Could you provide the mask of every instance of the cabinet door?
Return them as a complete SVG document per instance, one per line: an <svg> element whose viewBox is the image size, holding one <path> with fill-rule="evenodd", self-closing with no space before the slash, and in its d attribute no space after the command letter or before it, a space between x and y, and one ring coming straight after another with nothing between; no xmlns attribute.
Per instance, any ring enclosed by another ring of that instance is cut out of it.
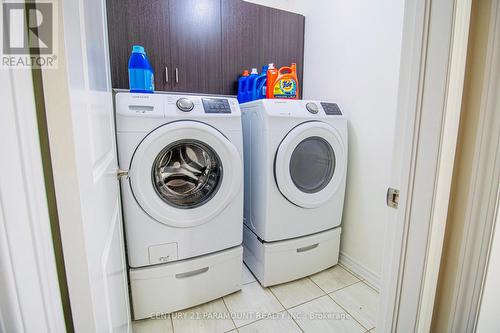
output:
<svg viewBox="0 0 500 333"><path fill-rule="evenodd" d="M223 90L225 94L237 94L237 81L243 70L255 67L260 71L262 66L272 62L279 67L288 66L295 61L297 65L298 78L300 87L302 82L303 55L304 49L304 16L298 14L250 3L240 0L222 0L221 6L222 10L222 26Z"/></svg>
<svg viewBox="0 0 500 333"><path fill-rule="evenodd" d="M112 80L113 88L129 89L128 70L128 61L133 45L143 45L153 68L155 77L155 90L170 90L173 71L170 69L169 31L168 0L126 0L108 0L108 24ZM167 70L169 75L166 75Z"/></svg>
<svg viewBox="0 0 500 333"><path fill-rule="evenodd" d="M172 58L173 79L172 90L183 92L214 93L218 94L222 93L222 70L221 47L221 21L220 0L170 0L169 18L170 22L170 50Z"/></svg>
<svg viewBox="0 0 500 333"><path fill-rule="evenodd" d="M128 33L127 24L129 13L129 6L126 5L128 1L114 0L107 0L107 13L108 35L110 60L111 66L110 65L112 85L113 88L121 88L128 89L129 85L128 74L128 58L130 54L130 50L128 47Z"/></svg>
<svg viewBox="0 0 500 333"><path fill-rule="evenodd" d="M132 19L128 22L129 32L129 48L131 49L132 45L137 44L144 46L146 52L154 71L155 79L155 90L170 90L172 76L169 47L170 42L169 37L169 0L149 0L145 1L137 0L137 10Z"/></svg>
<svg viewBox="0 0 500 333"><path fill-rule="evenodd" d="M275 62L278 67L288 66L292 63L297 63L297 73L300 85L301 87L302 79L304 48L304 16L289 12L268 7L260 6L260 15L259 34L262 38L260 50L260 58L263 63Z"/></svg>
<svg viewBox="0 0 500 333"><path fill-rule="evenodd" d="M221 6L222 10L222 43L223 85L222 89L224 94L233 95L237 95L237 81L244 69L249 69L253 67L257 67L260 73L263 64L260 54L260 50L262 42L262 38L257 28L259 24L259 5L239 0L222 0Z"/></svg>

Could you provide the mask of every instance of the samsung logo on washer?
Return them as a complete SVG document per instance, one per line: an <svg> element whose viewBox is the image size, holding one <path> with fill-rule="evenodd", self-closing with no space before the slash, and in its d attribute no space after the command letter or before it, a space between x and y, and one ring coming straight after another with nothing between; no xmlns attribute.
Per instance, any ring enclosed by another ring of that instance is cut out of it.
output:
<svg viewBox="0 0 500 333"><path fill-rule="evenodd" d="M342 116L325 116L338 112L336 107L315 101L290 100L280 104L261 100L239 105L234 98L188 95L152 94L142 101L140 95L120 92L115 96L117 141L120 169L126 171L129 176L120 178L133 314L134 320L146 318L153 313L170 313L210 301L241 289L243 260L264 287L275 285L307 276L337 264L339 249L347 164L347 120ZM131 113L131 104L138 110L154 110L145 114ZM252 186L244 187L244 166ZM285 118L275 116L284 111L291 115ZM249 209L244 212L244 199ZM247 252L243 259L243 244ZM265 162L275 160L273 166Z"/></svg>

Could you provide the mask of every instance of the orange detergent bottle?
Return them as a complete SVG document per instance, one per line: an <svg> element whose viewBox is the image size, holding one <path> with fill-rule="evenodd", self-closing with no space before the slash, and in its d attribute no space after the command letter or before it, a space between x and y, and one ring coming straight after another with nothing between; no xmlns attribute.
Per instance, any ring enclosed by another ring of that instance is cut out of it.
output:
<svg viewBox="0 0 500 333"><path fill-rule="evenodd" d="M274 63L270 63L268 67L267 75L266 88L266 98L273 98L273 90L274 84L278 76L278 70L274 67Z"/></svg>
<svg viewBox="0 0 500 333"><path fill-rule="evenodd" d="M282 67L278 70L273 68L272 72L269 68L268 70L268 81L267 98L275 98L294 99L298 99L299 93L298 79L296 72L296 64L292 63L290 67L286 66Z"/></svg>

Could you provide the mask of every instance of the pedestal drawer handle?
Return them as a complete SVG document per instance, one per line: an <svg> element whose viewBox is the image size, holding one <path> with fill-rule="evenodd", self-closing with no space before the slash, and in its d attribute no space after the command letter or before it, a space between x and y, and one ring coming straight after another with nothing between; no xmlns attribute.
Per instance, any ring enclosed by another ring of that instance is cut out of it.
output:
<svg viewBox="0 0 500 333"><path fill-rule="evenodd" d="M300 253L301 252L305 252L313 249L319 246L319 243L314 244L310 245L304 247L298 248L295 250Z"/></svg>
<svg viewBox="0 0 500 333"><path fill-rule="evenodd" d="M181 278L185 278L201 274L207 272L209 269L209 267L206 267L199 269L188 272L176 274L175 277L179 279Z"/></svg>

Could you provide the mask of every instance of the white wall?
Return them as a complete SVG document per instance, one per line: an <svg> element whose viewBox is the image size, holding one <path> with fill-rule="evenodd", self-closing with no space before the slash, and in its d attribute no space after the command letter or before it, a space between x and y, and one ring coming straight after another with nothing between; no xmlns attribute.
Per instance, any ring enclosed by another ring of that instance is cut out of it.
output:
<svg viewBox="0 0 500 333"><path fill-rule="evenodd" d="M400 0L389 0L371 1L315 0L304 2L305 27L304 98L315 99L327 99L337 102L349 119L349 154L348 177L343 219L343 229L341 253L353 262L377 276L381 274L387 214L385 202L386 189L389 183L389 173L391 169L400 57L404 3Z"/></svg>
<svg viewBox="0 0 500 333"><path fill-rule="evenodd" d="M296 1L290 0L261 0L252 2L305 14L304 98L336 101L349 118L349 157L347 189L343 220L342 255L377 281L381 273L387 215L385 197L391 167L401 46L404 1L398 0L363 1L325 0Z"/></svg>
<svg viewBox="0 0 500 333"><path fill-rule="evenodd" d="M257 4L284 10L301 14L304 8L305 2L311 0L243 0L245 1ZM315 0L311 1L314 2Z"/></svg>

